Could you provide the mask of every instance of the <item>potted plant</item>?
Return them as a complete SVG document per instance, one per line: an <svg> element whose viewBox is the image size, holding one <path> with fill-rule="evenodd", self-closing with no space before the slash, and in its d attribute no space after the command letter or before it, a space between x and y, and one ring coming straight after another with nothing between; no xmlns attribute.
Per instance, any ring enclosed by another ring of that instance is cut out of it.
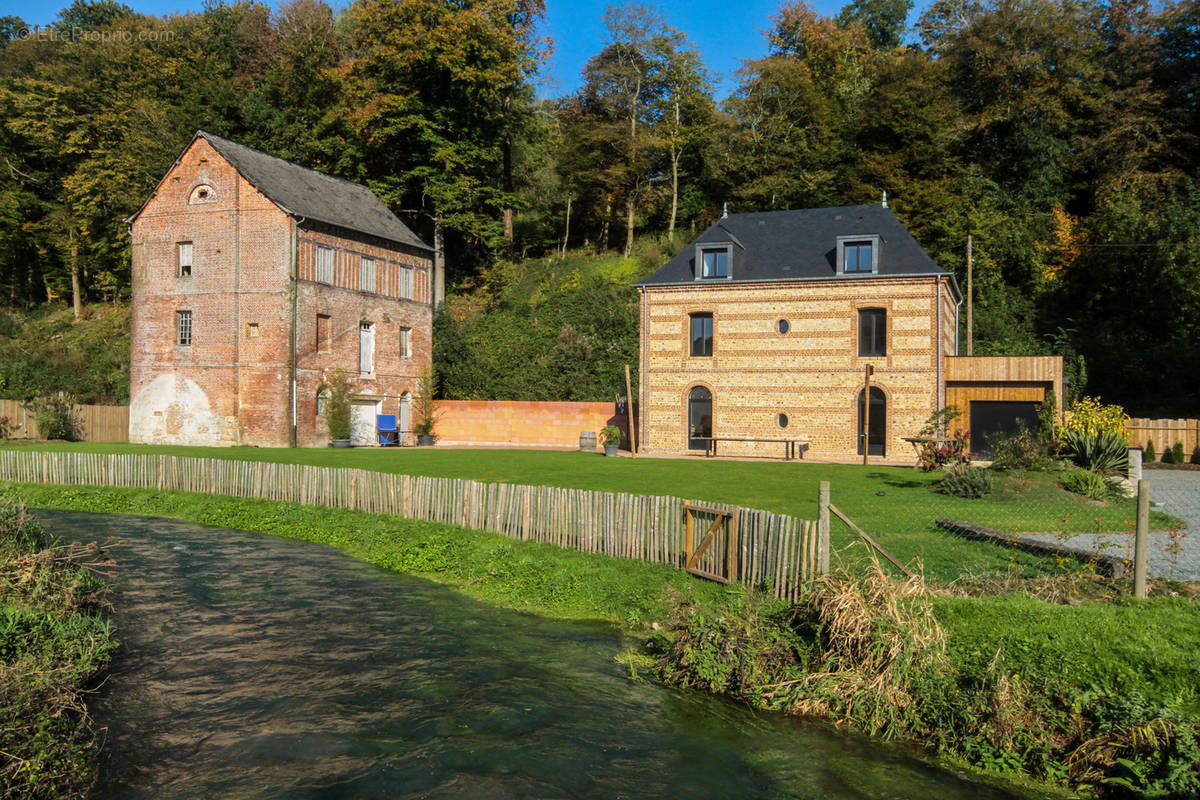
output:
<svg viewBox="0 0 1200 800"><path fill-rule="evenodd" d="M605 455L610 457L617 456L622 434L621 429L613 425L607 425L599 433L599 437L604 447Z"/></svg>
<svg viewBox="0 0 1200 800"><path fill-rule="evenodd" d="M434 442L435 413L434 400L434 394L436 387L436 372L431 365L422 370L418 378L415 402L415 410L420 419L414 426L414 431L417 435L417 442L419 446L431 446Z"/></svg>
<svg viewBox="0 0 1200 800"><path fill-rule="evenodd" d="M326 407L326 416L332 447L351 447L351 389L348 374L339 368L332 371L327 375L325 388L327 392Z"/></svg>

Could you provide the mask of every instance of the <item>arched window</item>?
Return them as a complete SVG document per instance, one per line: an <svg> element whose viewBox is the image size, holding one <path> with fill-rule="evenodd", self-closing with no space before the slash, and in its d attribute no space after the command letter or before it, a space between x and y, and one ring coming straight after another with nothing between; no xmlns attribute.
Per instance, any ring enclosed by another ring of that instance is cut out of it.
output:
<svg viewBox="0 0 1200 800"><path fill-rule="evenodd" d="M706 450L709 444L708 440L712 437L712 394L708 389L702 386L696 386L690 390L687 403L688 448L695 450Z"/></svg>
<svg viewBox="0 0 1200 800"><path fill-rule="evenodd" d="M206 184L202 184L195 187L192 191L189 198L189 204L200 204L216 202L217 196L212 186Z"/></svg>
<svg viewBox="0 0 1200 800"><path fill-rule="evenodd" d="M319 417L323 417L326 413L328 398L329 400L329 391L327 387L322 386L317 392L315 401L316 415Z"/></svg>

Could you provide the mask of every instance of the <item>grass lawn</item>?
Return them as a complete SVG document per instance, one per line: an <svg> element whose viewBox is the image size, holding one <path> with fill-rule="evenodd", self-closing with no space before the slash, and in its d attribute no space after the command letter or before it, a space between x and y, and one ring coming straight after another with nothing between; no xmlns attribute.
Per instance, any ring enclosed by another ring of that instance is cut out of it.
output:
<svg viewBox="0 0 1200 800"><path fill-rule="evenodd" d="M1052 475L1002 476L993 495L978 501L949 497L931 491L936 477L913 468L762 461L732 461L700 459L608 458L589 453L522 450L412 448L394 449L362 448L351 449L225 448L149 446L120 443L44 443L10 445L24 449L109 453L140 453L350 467L397 473L671 496L736 504L815 519L818 482L825 480L831 483L833 503L904 562L920 559L928 576L950 580L960 575L1014 569L1021 575L1057 570L1052 560L985 543L964 541L934 526L937 518L952 518L1011 532L1129 532L1134 518L1134 501L1098 503L1061 490ZM858 539L835 519L833 525L834 547L842 552ZM842 557L855 558L862 548L855 547Z"/></svg>

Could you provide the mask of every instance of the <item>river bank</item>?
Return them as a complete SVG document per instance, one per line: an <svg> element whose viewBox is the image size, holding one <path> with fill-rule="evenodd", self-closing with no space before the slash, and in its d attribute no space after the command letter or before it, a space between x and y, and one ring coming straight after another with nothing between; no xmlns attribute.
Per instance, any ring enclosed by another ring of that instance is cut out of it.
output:
<svg viewBox="0 0 1200 800"><path fill-rule="evenodd" d="M0 502L0 796L14 800L84 796L95 779L95 732L83 699L106 668L117 645L103 613L108 586L94 572L111 567L104 551L54 542L20 503Z"/></svg>
<svg viewBox="0 0 1200 800"><path fill-rule="evenodd" d="M885 580L871 586L856 579L830 583L827 593L795 608L694 578L671 568L604 558L448 526L356 513L218 497L127 490L1 485L33 505L89 511L157 515L329 544L352 556L393 570L425 576L484 602L554 617L610 620L650 638L651 654L627 654L629 663L649 666L667 681L735 696L755 706L822 717L883 737L910 739L957 761L997 774L1032 776L1064 789L1111 796L1193 797L1200 782L1196 691L1200 645L1200 620L1194 600L1168 596L1137 604L1119 600L1068 605L1045 603L1011 588L1001 597L954 597L902 589Z"/></svg>

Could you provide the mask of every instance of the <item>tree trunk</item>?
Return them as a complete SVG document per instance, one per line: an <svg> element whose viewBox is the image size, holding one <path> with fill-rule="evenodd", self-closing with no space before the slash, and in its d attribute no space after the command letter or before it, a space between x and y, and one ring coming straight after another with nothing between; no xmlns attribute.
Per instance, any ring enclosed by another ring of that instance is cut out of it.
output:
<svg viewBox="0 0 1200 800"><path fill-rule="evenodd" d="M507 94L502 102L506 119L505 133L502 150L503 154L503 189L506 194L503 214L504 222L504 233L508 255L512 255L514 244L514 232L513 227L514 211L510 204L513 191L512 160L513 144L511 132L508 128L507 120L511 111L512 100Z"/></svg>
<svg viewBox="0 0 1200 800"><path fill-rule="evenodd" d="M612 202L611 197L607 197L605 203L604 215L602 223L599 252L606 252L608 249L610 220L612 208Z"/></svg>
<svg viewBox="0 0 1200 800"><path fill-rule="evenodd" d="M70 225L68 229L69 241L69 255L73 302L73 313L75 321L80 321L82 314L82 279L78 243L74 226Z"/></svg>
<svg viewBox="0 0 1200 800"><path fill-rule="evenodd" d="M675 125L670 150L672 177L672 199L668 233L668 240L673 242L673 236L676 225L678 204L678 169L681 152L681 148L677 145L677 139L679 135L681 115L678 97L678 86L676 92L673 106L675 121Z"/></svg>
<svg viewBox="0 0 1200 800"><path fill-rule="evenodd" d="M568 195L567 200L565 221L564 228L564 233L561 250L560 260L565 258L566 251L568 246L569 234L570 216L573 197Z"/></svg>
<svg viewBox="0 0 1200 800"><path fill-rule="evenodd" d="M630 258L632 251L634 242L635 228L635 202L632 193L628 197L626 203L626 216L627 230L626 241L624 251L624 258Z"/></svg>
<svg viewBox="0 0 1200 800"><path fill-rule="evenodd" d="M445 270L444 247L444 230L440 217L434 216L434 232L433 277L431 289L433 308L438 308L443 304L445 295Z"/></svg>
<svg viewBox="0 0 1200 800"><path fill-rule="evenodd" d="M679 149L672 145L671 152L672 192L672 197L668 231L668 240L673 242L673 237L676 225L678 205L678 187L679 183L678 168L680 157Z"/></svg>

